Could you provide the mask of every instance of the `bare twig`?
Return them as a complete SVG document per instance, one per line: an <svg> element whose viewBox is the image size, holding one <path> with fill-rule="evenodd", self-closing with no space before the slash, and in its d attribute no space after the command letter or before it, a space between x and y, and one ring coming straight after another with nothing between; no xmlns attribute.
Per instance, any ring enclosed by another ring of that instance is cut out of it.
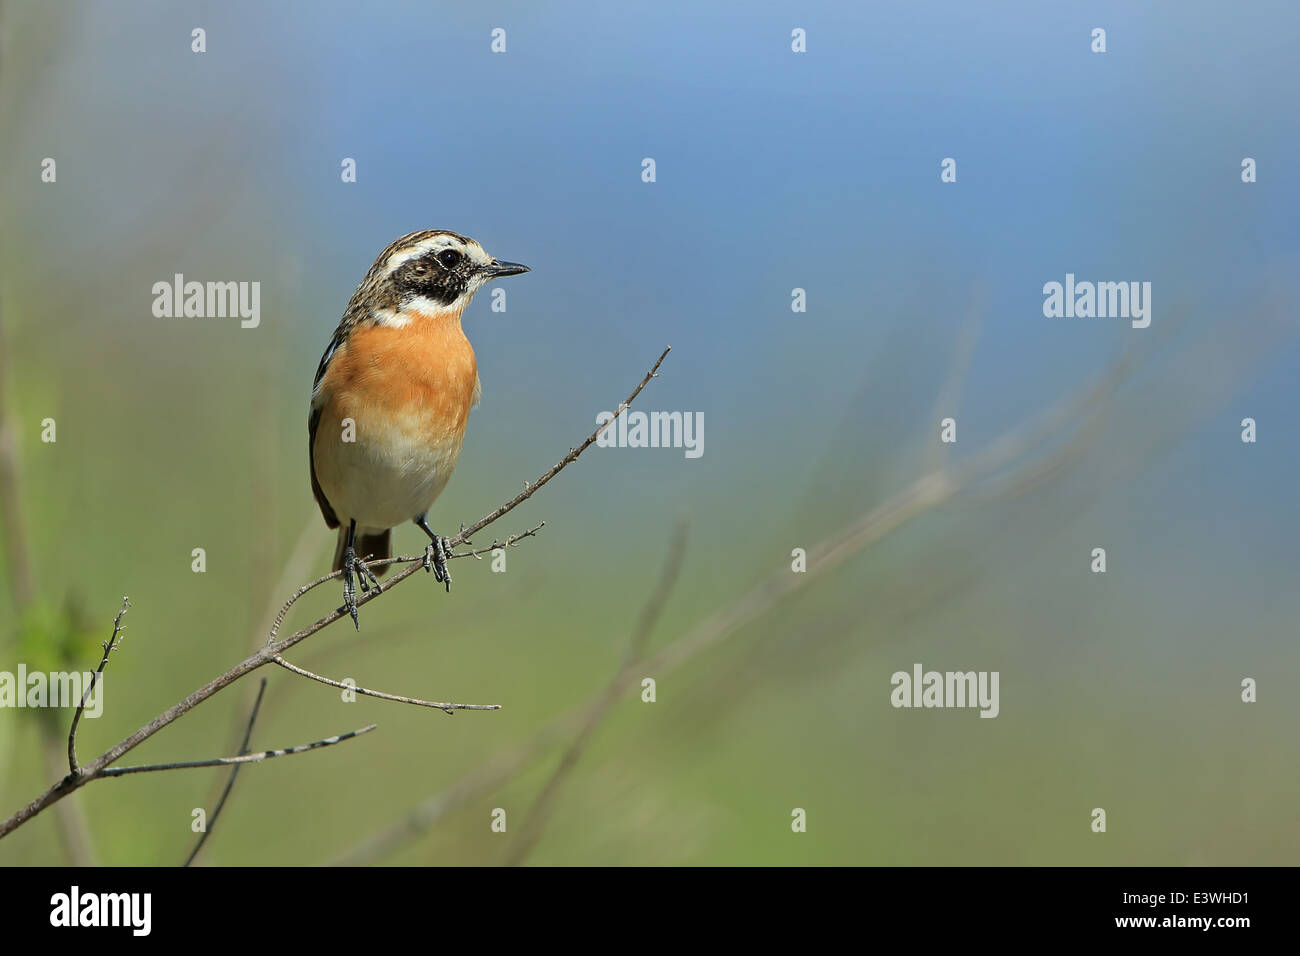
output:
<svg viewBox="0 0 1300 956"><path fill-rule="evenodd" d="M114 777L137 773L167 771L171 770L255 763L277 757L303 753L333 745L360 736L377 728L378 724L372 724L359 729L306 744L284 749L275 749L231 757L215 758L205 760L122 767L110 767L99 772L100 777Z"/></svg>
<svg viewBox="0 0 1300 956"><path fill-rule="evenodd" d="M342 572L334 572L298 589L283 606L273 626L272 640L238 664L172 706L75 773L71 773L0 824L0 839L40 813L106 772L111 764L198 705L253 671L274 661L285 651L345 616L348 612L342 606L286 638L278 638L278 630L291 606L305 594L326 581L339 577ZM520 493L449 540L450 546L466 543L473 534L494 522L528 499L576 459L626 410L658 371L671 348L666 349L609 421L600 426L579 446L571 449L560 461ZM356 602L358 607L391 592L394 587L423 567L421 556L379 589L374 589L361 595ZM248 758L223 758L215 762L163 765L153 769L170 769L191 766L210 766L233 762L254 762Z"/></svg>
<svg viewBox="0 0 1300 956"><path fill-rule="evenodd" d="M70 773L76 774L80 772L75 752L76 732L86 704L105 668L111 654L121 643L119 636L124 629L121 622L130 605L128 597L123 596L122 605L115 617L111 637L102 643L104 651L97 670L92 674L90 684L85 689L72 721L67 742L67 750Z"/></svg>
<svg viewBox="0 0 1300 956"><path fill-rule="evenodd" d="M450 716L457 710L500 710L501 704L465 704L432 701L391 694L337 681L312 672L291 663L277 654L271 659L278 665L296 674L330 686L381 699L442 710Z"/></svg>
<svg viewBox="0 0 1300 956"><path fill-rule="evenodd" d="M313 556L320 551L319 522L313 518L304 525L285 565L278 581L271 593L271 599L264 614L262 622L252 639L251 651L256 649L261 640L260 636L265 633L275 633L283 619L284 607L278 604L278 596L290 588L294 580L299 580L306 574Z"/></svg>
<svg viewBox="0 0 1300 956"><path fill-rule="evenodd" d="M623 414L652 378L657 377L659 369L671 349L668 345L646 375L608 421L591 433L577 448L573 448L554 466L531 484L526 483L524 490L508 502L467 528L462 528L458 534L448 541L453 546L467 542L473 534L497 520L526 500L573 462L609 428Z"/></svg>
<svg viewBox="0 0 1300 956"><path fill-rule="evenodd" d="M477 549L461 551L447 556L449 560L453 558L474 557L482 561L482 556L500 549L517 547L518 542L526 538L536 536L545 525L544 520L536 526L523 532L510 535L503 541L494 538L490 545ZM373 568L398 563L404 563L424 560L424 555L403 555L367 562L368 566ZM462 535L468 532L462 529ZM471 544L467 539L464 543Z"/></svg>
<svg viewBox="0 0 1300 956"><path fill-rule="evenodd" d="M685 545L687 524L683 520L676 525L657 585L645 604L620 666L602 694L593 701L581 728L532 805L519 832L506 857L506 865L521 865L537 844L548 821L563 782L575 768L597 728L623 695L630 673L643 658L648 639L678 578Z"/></svg>
<svg viewBox="0 0 1300 956"><path fill-rule="evenodd" d="M196 844L182 866L187 867L192 864L205 844L221 813L238 777L242 764L233 767L222 792ZM248 754L253 728L257 719L267 684L266 678L262 678L259 684L255 700L247 724L239 751L240 756Z"/></svg>
<svg viewBox="0 0 1300 956"><path fill-rule="evenodd" d="M80 868L100 866L91 828L83 807L75 800L67 800L53 807L57 832L69 865ZM40 747L43 765L50 779L55 779L66 771L66 750L59 727L51 721L42 721Z"/></svg>

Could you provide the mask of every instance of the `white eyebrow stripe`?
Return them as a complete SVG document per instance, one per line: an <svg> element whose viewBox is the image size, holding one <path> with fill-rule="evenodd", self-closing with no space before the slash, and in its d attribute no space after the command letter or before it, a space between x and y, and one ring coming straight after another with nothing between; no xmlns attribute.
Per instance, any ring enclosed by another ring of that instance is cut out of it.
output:
<svg viewBox="0 0 1300 956"><path fill-rule="evenodd" d="M446 235L438 235L421 241L414 245L392 254L385 263L384 274L389 275L406 262L423 256L435 250L451 247L459 248L462 244L453 237Z"/></svg>
<svg viewBox="0 0 1300 956"><path fill-rule="evenodd" d="M384 266L384 277L389 276L406 262L445 248L454 248L460 250L469 258L480 265L485 265L491 262L492 258L475 240L469 239L463 241L455 236L443 234L431 237L390 255Z"/></svg>

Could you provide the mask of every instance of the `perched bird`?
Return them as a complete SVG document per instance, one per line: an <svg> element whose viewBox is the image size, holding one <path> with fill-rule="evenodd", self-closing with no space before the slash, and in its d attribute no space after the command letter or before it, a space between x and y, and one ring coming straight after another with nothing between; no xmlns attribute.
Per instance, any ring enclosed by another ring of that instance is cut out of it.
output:
<svg viewBox="0 0 1300 956"><path fill-rule="evenodd" d="M353 295L316 371L308 422L312 490L328 527L340 529L332 568L344 572L344 605L358 628L354 572L364 591L380 584L364 560L391 557L391 528L411 520L430 537L423 566L450 590L447 540L430 529L426 514L447 483L460 455L469 411L480 400L481 388L474 352L462 329L461 316L477 290L489 280L530 271L526 266L494 259L474 240L445 230L425 230L401 237L382 251Z"/></svg>

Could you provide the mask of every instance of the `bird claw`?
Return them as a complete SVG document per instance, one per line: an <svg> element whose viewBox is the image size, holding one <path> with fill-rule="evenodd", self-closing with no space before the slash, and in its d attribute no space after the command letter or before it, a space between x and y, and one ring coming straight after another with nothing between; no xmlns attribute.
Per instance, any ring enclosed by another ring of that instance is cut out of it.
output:
<svg viewBox="0 0 1300 956"><path fill-rule="evenodd" d="M424 560L424 570L433 573L437 582L444 583L448 592L450 591L451 579L447 566L447 559L450 555L451 550L446 538L435 535L425 549Z"/></svg>
<svg viewBox="0 0 1300 956"><path fill-rule="evenodd" d="M357 631L359 631L358 608L356 586L359 580L362 592L367 592L373 587L377 593L382 592L382 586L363 560L357 557L353 548L348 548L345 552L343 560L344 600L343 607L349 614ZM354 570L357 574L354 581Z"/></svg>
<svg viewBox="0 0 1300 956"><path fill-rule="evenodd" d="M372 586L377 593L382 592L382 587L378 579L361 558L354 558L354 564L360 570L359 582L363 591L369 591Z"/></svg>

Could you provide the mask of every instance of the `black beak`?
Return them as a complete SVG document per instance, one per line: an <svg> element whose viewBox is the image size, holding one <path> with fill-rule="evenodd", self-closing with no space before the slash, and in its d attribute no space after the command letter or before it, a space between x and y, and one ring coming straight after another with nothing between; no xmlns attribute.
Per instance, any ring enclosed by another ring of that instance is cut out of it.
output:
<svg viewBox="0 0 1300 956"><path fill-rule="evenodd" d="M529 267L521 264L509 262L504 262L494 259L491 264L486 267L484 271L488 279L492 279L500 277L522 274L530 271Z"/></svg>

